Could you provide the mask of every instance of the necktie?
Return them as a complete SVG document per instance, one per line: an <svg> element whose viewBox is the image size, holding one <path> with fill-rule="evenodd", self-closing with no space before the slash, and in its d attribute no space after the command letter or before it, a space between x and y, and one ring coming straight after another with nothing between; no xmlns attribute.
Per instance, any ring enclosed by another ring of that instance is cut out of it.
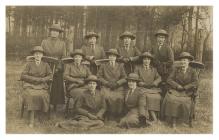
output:
<svg viewBox="0 0 219 140"><path fill-rule="evenodd" d="M132 94L133 90L132 88L131 90L129 90L125 99L125 101L127 101L129 96Z"/></svg>

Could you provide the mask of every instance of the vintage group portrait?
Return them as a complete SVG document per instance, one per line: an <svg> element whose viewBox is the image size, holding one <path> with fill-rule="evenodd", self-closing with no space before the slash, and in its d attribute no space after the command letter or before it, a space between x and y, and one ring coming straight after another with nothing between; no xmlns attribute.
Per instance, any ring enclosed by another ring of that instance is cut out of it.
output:
<svg viewBox="0 0 219 140"><path fill-rule="evenodd" d="M145 5L137 6L29 6L7 5L5 18L6 40L6 130L6 134L128 134L213 134L213 6L149 6Z"/></svg>

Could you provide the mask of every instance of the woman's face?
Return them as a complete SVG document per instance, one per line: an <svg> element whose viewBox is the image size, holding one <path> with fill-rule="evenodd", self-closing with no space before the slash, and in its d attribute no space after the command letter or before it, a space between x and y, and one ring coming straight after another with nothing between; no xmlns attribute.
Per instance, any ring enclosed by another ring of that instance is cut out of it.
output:
<svg viewBox="0 0 219 140"><path fill-rule="evenodd" d="M130 89L134 89L136 86L136 81L130 80L128 80L128 86Z"/></svg>
<svg viewBox="0 0 219 140"><path fill-rule="evenodd" d="M166 39L167 38L163 35L159 35L158 34L157 39L158 46L163 46Z"/></svg>
<svg viewBox="0 0 219 140"><path fill-rule="evenodd" d="M88 44L91 45L95 45L96 43L96 39L97 41L96 37L91 37L89 38L88 39Z"/></svg>
<svg viewBox="0 0 219 140"><path fill-rule="evenodd" d="M183 67L188 67L189 63L189 59L185 58L182 58L181 60Z"/></svg>
<svg viewBox="0 0 219 140"><path fill-rule="evenodd" d="M97 85L98 84L94 81L90 81L88 84L88 87L90 91L94 91L96 89Z"/></svg>
<svg viewBox="0 0 219 140"><path fill-rule="evenodd" d="M74 59L75 63L80 64L82 60L82 56L77 54L77 55L74 56Z"/></svg>
<svg viewBox="0 0 219 140"><path fill-rule="evenodd" d="M43 53L41 52L36 51L35 53L34 51L34 56L35 60L40 61L41 61L42 56L43 58Z"/></svg>
<svg viewBox="0 0 219 140"><path fill-rule="evenodd" d="M131 43L131 38L129 37L124 37L123 40L124 46L130 45Z"/></svg>
<svg viewBox="0 0 219 140"><path fill-rule="evenodd" d="M57 38L59 35L59 31L53 30L51 30L51 37Z"/></svg>
<svg viewBox="0 0 219 140"><path fill-rule="evenodd" d="M110 54L109 57L109 61L116 61L116 57L117 59L116 55Z"/></svg>
<svg viewBox="0 0 219 140"><path fill-rule="evenodd" d="M143 65L150 65L151 59L147 57L143 58Z"/></svg>

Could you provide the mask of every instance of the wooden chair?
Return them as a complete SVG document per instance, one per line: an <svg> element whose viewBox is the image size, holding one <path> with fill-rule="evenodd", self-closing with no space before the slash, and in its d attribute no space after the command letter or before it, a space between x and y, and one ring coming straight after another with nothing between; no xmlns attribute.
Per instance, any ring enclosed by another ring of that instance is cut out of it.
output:
<svg viewBox="0 0 219 140"><path fill-rule="evenodd" d="M198 93L198 89L199 85L196 87L195 87L192 89L193 93L191 96L191 104L192 102L191 107L191 112L189 121L189 125L192 129L193 125L193 121L196 117L195 110L197 99L198 96L199 98L200 94ZM199 80L200 78L200 73L202 72L200 71L204 69L204 64L196 61L193 61L188 64L195 69L197 73L198 77Z"/></svg>

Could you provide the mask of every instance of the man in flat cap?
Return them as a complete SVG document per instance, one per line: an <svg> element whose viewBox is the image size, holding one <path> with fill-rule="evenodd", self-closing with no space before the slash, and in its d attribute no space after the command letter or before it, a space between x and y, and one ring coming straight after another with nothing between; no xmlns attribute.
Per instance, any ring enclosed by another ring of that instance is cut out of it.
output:
<svg viewBox="0 0 219 140"><path fill-rule="evenodd" d="M139 50L134 46L131 46L131 42L136 38L134 34L128 31L125 31L125 32L121 34L119 38L120 38L123 42L122 46L117 49L119 54L121 55L121 58L124 63L125 63L124 67L125 67L126 74L128 74L132 72L133 72L134 68L132 67L134 67L133 62L138 59L139 55L141 54Z"/></svg>
<svg viewBox="0 0 219 140"><path fill-rule="evenodd" d="M82 50L88 60L92 61L90 62L94 62L94 60L103 59L105 58L105 53L103 47L98 45L97 42L98 37L99 39L99 35L97 33L93 32L88 32L85 37L87 44L83 46L82 45ZM94 75L95 74L97 73L97 69L95 65L93 64L95 63L92 63L91 66L91 71Z"/></svg>

